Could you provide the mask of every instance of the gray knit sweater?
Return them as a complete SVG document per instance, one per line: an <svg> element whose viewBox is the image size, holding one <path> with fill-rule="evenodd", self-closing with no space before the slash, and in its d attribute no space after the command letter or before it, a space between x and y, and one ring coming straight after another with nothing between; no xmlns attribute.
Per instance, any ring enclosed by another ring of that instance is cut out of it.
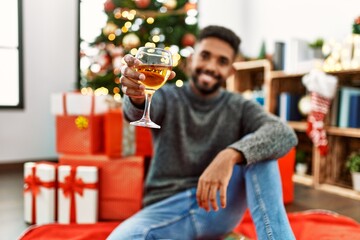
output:
<svg viewBox="0 0 360 240"><path fill-rule="evenodd" d="M241 95L229 92L223 89L217 97L209 100L204 100L193 93L188 83L179 88L172 84L166 84L154 94L151 109L151 117L154 122L161 125L161 129L152 130L154 149L154 155L147 176L145 187L144 205L151 204L181 191L197 186L198 178L217 154L225 148L232 148L242 152L246 159L247 164L253 164L260 161L279 158L290 150L297 142L296 136L292 129L282 122L276 117L265 112L261 106L253 101L244 99ZM124 102L124 110L126 118L131 121L140 119L144 110L136 108L126 96ZM253 133L249 138L242 139L245 135Z"/></svg>

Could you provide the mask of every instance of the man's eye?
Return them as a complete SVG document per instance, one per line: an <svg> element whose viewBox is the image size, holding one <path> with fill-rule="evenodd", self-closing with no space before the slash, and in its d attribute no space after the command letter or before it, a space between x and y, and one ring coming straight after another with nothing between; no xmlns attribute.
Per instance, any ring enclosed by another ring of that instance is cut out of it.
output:
<svg viewBox="0 0 360 240"><path fill-rule="evenodd" d="M208 59L209 58L209 54L205 53L202 53L201 56L202 59Z"/></svg>
<svg viewBox="0 0 360 240"><path fill-rule="evenodd" d="M220 59L219 62L220 65L228 65L229 63L230 62L226 59Z"/></svg>

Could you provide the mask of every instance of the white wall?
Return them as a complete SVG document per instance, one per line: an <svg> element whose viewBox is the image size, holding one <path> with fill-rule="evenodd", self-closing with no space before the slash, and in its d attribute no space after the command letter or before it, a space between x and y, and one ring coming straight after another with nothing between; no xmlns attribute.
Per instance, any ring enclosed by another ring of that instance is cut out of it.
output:
<svg viewBox="0 0 360 240"><path fill-rule="evenodd" d="M243 41L241 46L242 52L251 57L255 57L259 54L262 41L265 40L268 53L273 53L274 41L285 41L291 38L300 38L309 41L314 41L317 37L322 37L326 39L335 38L337 41L343 39L346 35L351 33L353 20L360 15L360 0L270 0L224 0L220 1L210 0L198 0L204 4L200 4L200 25L205 26L209 24L215 23L231 27L235 32L239 34Z"/></svg>
<svg viewBox="0 0 360 240"><path fill-rule="evenodd" d="M199 24L200 28L204 27L208 25L221 25L230 28L242 38L243 38L246 28L246 20L245 16L243 12L248 1L252 1L250 0L245 1L241 0L224 0L220 1L214 0L198 0L199 2L198 6L199 12Z"/></svg>
<svg viewBox="0 0 360 240"><path fill-rule="evenodd" d="M0 162L15 162L27 160L53 158L57 156L55 150L54 117L50 115L50 105L49 101L51 92L69 91L73 90L76 80L77 64L76 60L77 52L77 0L23 0L24 58L25 110L0 110ZM296 37L311 40L320 37L340 39L350 32L353 19L360 14L360 0L304 0L300 1L288 0L224 0L220 1L210 0L199 0L199 23L201 27L211 24L223 25L229 27L239 34L242 39L242 51L249 56L258 56L262 39L266 40L268 52L272 51L274 41Z"/></svg>
<svg viewBox="0 0 360 240"><path fill-rule="evenodd" d="M50 115L50 108L49 99L52 92L68 91L73 90L76 82L77 54L77 27L76 23L77 15L77 5L75 0L23 0L23 20L24 78L24 95L25 109L21 110L0 110L0 162L11 162L35 159L47 159L56 157L54 143L54 117Z"/></svg>

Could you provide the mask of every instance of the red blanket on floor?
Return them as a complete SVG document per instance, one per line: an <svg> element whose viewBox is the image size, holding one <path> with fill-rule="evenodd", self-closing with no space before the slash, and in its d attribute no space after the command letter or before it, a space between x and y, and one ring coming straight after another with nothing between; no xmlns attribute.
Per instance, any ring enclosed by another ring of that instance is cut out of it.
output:
<svg viewBox="0 0 360 240"><path fill-rule="evenodd" d="M324 239L329 240L349 240L360 239L360 224L350 218L336 214L332 212L321 210L313 210L296 213L289 213L288 216L293 230L297 240L320 240ZM94 240L104 240L119 223L120 222L100 222L102 223L90 224L49 224L30 227L18 240L85 240L91 239ZM256 239L255 229L253 223L249 214L246 214L240 225L234 229L234 232L240 233L253 239Z"/></svg>

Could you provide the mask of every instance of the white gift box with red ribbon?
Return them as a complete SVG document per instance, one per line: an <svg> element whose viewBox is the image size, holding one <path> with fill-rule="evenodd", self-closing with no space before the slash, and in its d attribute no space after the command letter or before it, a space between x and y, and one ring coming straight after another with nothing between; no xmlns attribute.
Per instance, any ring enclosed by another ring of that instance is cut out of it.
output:
<svg viewBox="0 0 360 240"><path fill-rule="evenodd" d="M90 115L92 106L92 95L84 95L80 93L76 92L68 92L64 93L55 93L51 94L51 113L54 115L64 115L64 105L66 103L67 115ZM106 113L109 109L109 96L105 95L94 96L94 114L97 115ZM64 103L64 99L63 97L66 93L66 102Z"/></svg>
<svg viewBox="0 0 360 240"><path fill-rule="evenodd" d="M65 165L60 165L58 168L58 223L95 223L98 219L98 168L90 166L82 166L76 167Z"/></svg>
<svg viewBox="0 0 360 240"><path fill-rule="evenodd" d="M56 164L38 163L32 162L28 162L24 164L24 218L25 222L32 224L40 224L51 223L55 222L56 214Z"/></svg>

